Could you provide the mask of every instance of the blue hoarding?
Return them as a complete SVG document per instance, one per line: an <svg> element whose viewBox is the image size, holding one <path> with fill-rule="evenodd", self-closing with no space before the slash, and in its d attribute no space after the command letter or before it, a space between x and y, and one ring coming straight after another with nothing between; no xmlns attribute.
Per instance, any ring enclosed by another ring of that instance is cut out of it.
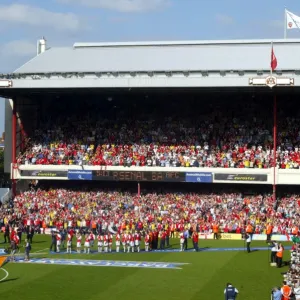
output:
<svg viewBox="0 0 300 300"><path fill-rule="evenodd" d="M69 170L68 173L68 179L71 180L92 180L92 171L78 170Z"/></svg>
<svg viewBox="0 0 300 300"><path fill-rule="evenodd" d="M212 173L206 172L189 172L191 173L186 173L185 180L186 182L203 183L212 183L213 181Z"/></svg>

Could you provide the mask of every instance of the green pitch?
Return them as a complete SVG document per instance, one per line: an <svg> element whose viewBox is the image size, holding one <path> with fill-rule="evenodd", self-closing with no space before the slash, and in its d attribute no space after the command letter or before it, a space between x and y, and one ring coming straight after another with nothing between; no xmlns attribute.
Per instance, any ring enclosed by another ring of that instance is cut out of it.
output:
<svg viewBox="0 0 300 300"><path fill-rule="evenodd" d="M168 262L189 263L178 269L151 269L112 267L73 266L7 263L4 267L9 273L8 279L0 283L0 298L8 300L51 300L94 300L103 299L134 300L138 299L149 300L165 299L180 300L224 299L223 291L227 282L231 282L240 292L238 299L248 300L265 299L270 299L270 290L275 285L281 285L283 279L281 272L287 271L287 266L280 269L269 266L268 251L256 251L249 254L243 251L162 253L97 254L83 255L69 254L49 256L50 236L35 236L32 251L34 257L48 258L112 260ZM200 240L199 246L212 248L243 247L243 241L222 241ZM252 242L252 247L266 246L266 242ZM179 248L178 239L170 241L174 248ZM285 260L289 260L289 251L285 251ZM1 269L0 280L5 275ZM0 244L0 248L5 246L4 244ZM41 254L34 254L37 250Z"/></svg>

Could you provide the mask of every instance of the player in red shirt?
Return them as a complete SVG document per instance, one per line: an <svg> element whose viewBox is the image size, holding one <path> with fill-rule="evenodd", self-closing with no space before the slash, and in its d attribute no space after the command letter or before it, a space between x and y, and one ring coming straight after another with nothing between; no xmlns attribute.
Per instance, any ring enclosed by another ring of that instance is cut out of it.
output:
<svg viewBox="0 0 300 300"><path fill-rule="evenodd" d="M99 234L98 234L97 238L98 242L98 252L100 253L102 252L104 239L103 235Z"/></svg>
<svg viewBox="0 0 300 300"><path fill-rule="evenodd" d="M60 252L61 240L62 238L60 233L57 233L56 237L57 243L57 252L59 253Z"/></svg>
<svg viewBox="0 0 300 300"><path fill-rule="evenodd" d="M124 252L126 252L127 237L127 233L123 233L125 234L122 234L121 241L122 239L122 244Z"/></svg>
<svg viewBox="0 0 300 300"><path fill-rule="evenodd" d="M199 236L197 232L195 230L192 235L192 238L194 247L194 251L198 251L199 247L198 249L198 244Z"/></svg>
<svg viewBox="0 0 300 300"><path fill-rule="evenodd" d="M144 238L145 247L145 251L148 252L149 250L150 237L148 232L146 232L145 239Z"/></svg>
<svg viewBox="0 0 300 300"><path fill-rule="evenodd" d="M68 232L67 239L67 253L70 253L71 255L72 249L72 235L69 233Z"/></svg>
<svg viewBox="0 0 300 300"><path fill-rule="evenodd" d="M76 234L76 242L77 252L80 253L81 253L81 245L82 237L80 233L78 231Z"/></svg>
<svg viewBox="0 0 300 300"><path fill-rule="evenodd" d="M89 254L90 252L90 237L87 233L85 236L84 250L84 254L85 253Z"/></svg>
<svg viewBox="0 0 300 300"><path fill-rule="evenodd" d="M140 245L141 237L140 232L139 234L136 230L134 237L135 248L137 249L137 252L140 252Z"/></svg>
<svg viewBox="0 0 300 300"><path fill-rule="evenodd" d="M104 237L104 252L107 253L108 251L108 243L109 237L108 239L108 234L105 234Z"/></svg>

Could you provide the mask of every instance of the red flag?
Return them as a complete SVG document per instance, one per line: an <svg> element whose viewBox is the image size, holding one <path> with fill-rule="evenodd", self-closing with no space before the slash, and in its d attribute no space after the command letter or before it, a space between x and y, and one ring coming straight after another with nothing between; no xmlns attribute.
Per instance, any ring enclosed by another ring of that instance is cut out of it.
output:
<svg viewBox="0 0 300 300"><path fill-rule="evenodd" d="M277 59L274 52L273 47L272 45L271 58L271 68L273 72L277 67Z"/></svg>

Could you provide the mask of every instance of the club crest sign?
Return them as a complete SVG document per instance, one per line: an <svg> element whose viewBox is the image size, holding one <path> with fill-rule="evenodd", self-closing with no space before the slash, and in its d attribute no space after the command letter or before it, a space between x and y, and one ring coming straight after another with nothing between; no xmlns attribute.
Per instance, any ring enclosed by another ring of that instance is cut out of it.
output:
<svg viewBox="0 0 300 300"><path fill-rule="evenodd" d="M271 88L272 88L277 85L277 78L273 76L269 76L268 78L267 76L265 83L266 81L266 85L270 87Z"/></svg>
<svg viewBox="0 0 300 300"><path fill-rule="evenodd" d="M280 77L276 77L271 75L267 77L265 77L249 78L249 85L252 86L266 86L270 88L272 88L276 86L294 86L294 78Z"/></svg>

